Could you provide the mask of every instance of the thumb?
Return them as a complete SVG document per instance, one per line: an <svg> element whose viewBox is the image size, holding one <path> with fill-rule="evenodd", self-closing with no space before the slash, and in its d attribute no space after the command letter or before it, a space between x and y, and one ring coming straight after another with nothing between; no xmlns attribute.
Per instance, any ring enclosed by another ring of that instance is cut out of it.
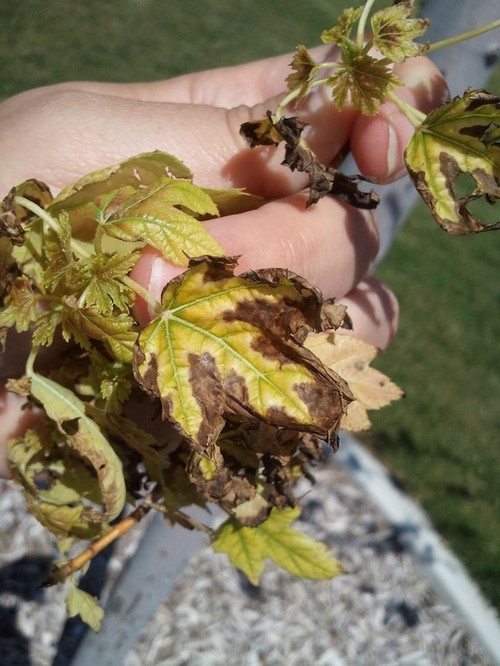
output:
<svg viewBox="0 0 500 666"><path fill-rule="evenodd" d="M231 108L200 104L143 101L106 93L106 85L99 86L99 92L78 88L79 84L64 84L24 92L0 104L0 142L3 157L0 167L0 193L5 195L13 185L28 178L36 178L45 182L56 191L87 173L145 151L162 150L178 157L191 169L198 184L216 187L243 187L252 192L270 198L278 198L296 192L304 186L303 174L292 174L280 165L284 156L281 148L267 147L251 150L239 133L241 123L265 117L266 111L275 109L281 95L252 106L243 105ZM354 118L352 110L337 112L326 94L317 93L299 113L303 121L314 124L314 135L310 137L313 147L324 161L330 161L347 141Z"/></svg>

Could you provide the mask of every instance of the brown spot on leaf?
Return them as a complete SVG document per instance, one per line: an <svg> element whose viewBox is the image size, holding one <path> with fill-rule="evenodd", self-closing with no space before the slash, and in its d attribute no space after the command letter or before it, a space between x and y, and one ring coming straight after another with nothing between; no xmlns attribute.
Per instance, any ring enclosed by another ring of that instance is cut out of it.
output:
<svg viewBox="0 0 500 666"><path fill-rule="evenodd" d="M224 399L221 378L214 358L207 352L203 352L200 356L191 352L188 356L190 371L189 379L192 393L202 412L202 420L195 440L201 443L203 453L211 460L217 464L221 462L216 440L224 425L224 420L222 416L224 409Z"/></svg>

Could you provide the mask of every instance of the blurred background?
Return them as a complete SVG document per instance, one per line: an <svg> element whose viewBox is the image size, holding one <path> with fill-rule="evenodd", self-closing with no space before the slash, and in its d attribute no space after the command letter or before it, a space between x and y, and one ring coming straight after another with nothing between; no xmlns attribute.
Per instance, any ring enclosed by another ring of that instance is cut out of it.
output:
<svg viewBox="0 0 500 666"><path fill-rule="evenodd" d="M500 338L500 284L498 267L499 233L462 238L450 237L438 228L422 205L417 205L377 272L395 290L401 305L400 333L394 344L379 360L377 365L405 390L407 399L374 415L374 429L362 439L387 466L405 491L421 502L449 546L458 554L491 602L500 609L500 408L500 366L497 348ZM331 26L342 7L361 5L355 0L239 0L84 0L18 0L0 0L0 99L36 86L75 79L111 81L146 81L217 66L235 64L293 50L300 43L310 46L318 43L321 31ZM500 93L500 70L498 66L487 89Z"/></svg>

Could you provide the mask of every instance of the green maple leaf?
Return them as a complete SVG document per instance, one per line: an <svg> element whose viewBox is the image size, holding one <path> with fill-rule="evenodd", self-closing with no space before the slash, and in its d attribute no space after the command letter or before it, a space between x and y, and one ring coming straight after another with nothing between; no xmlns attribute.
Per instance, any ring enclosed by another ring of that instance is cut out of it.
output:
<svg viewBox="0 0 500 666"><path fill-rule="evenodd" d="M4 306L0 313L0 327L15 327L18 332L27 331L32 323L39 317L39 295L33 291L31 282L26 276L20 276L14 280L14 282L4 301Z"/></svg>
<svg viewBox="0 0 500 666"><path fill-rule="evenodd" d="M355 9L351 8L345 8L339 17L335 26L328 30L323 31L321 38L324 43L342 46L346 43L353 27L360 17L363 9L363 6Z"/></svg>
<svg viewBox="0 0 500 666"><path fill-rule="evenodd" d="M88 386L94 397L94 403L104 408L106 412L110 413L119 414L123 405L131 393L133 380L130 364L117 361L110 362L110 359L93 349L90 355L90 365L87 378Z"/></svg>
<svg viewBox="0 0 500 666"><path fill-rule="evenodd" d="M129 186L118 190L102 198L97 216L98 222L105 234L126 241L147 243L159 250L166 258L179 265L186 266L190 258L204 254L220 255L224 252L217 242L208 234L199 218L201 216L218 216L218 211L210 196L201 189L187 181L173 179L165 176L157 182L138 191Z"/></svg>
<svg viewBox="0 0 500 666"><path fill-rule="evenodd" d="M127 186L138 190L153 184L166 175L175 178L191 180L192 175L188 168L179 160L173 156L160 151L153 151L134 156L120 163L106 167L90 173L63 189L50 203L47 207L47 211L54 217L58 217L62 212L66 213L69 217L75 237L92 240L96 229L95 217L96 213L96 200L100 197Z"/></svg>
<svg viewBox="0 0 500 666"><path fill-rule="evenodd" d="M461 97L457 97L432 111L416 130L405 152L406 165L418 191L431 210L439 225L451 234L465 234L500 228L500 221L489 225L482 222L472 214L469 205L483 196L491 205L500 198L500 97L481 90L469 90ZM473 179L474 187L472 193L462 196L458 195L457 180L461 174L466 174Z"/></svg>
<svg viewBox="0 0 500 666"><path fill-rule="evenodd" d="M57 327L61 322L61 306L55 305L49 310L42 311L38 315L34 325L33 338L33 346L48 346L52 344L56 331Z"/></svg>
<svg viewBox="0 0 500 666"><path fill-rule="evenodd" d="M84 283L79 300L80 305L97 308L101 314L111 314L115 308L127 312L133 303L135 296L131 289L120 280L129 273L137 261L139 252L131 253L98 254L81 263L78 276L80 282Z"/></svg>
<svg viewBox="0 0 500 666"><path fill-rule="evenodd" d="M253 585L257 585L265 567L265 560L269 559L282 568L298 577L314 579L330 579L343 572L341 565L329 552L326 546L307 535L290 527L291 523L300 516L300 508L288 508L283 510L273 509L266 520L256 527L243 527L235 519L229 519L218 529L212 542L212 546L216 552L225 553L233 565L243 571Z"/></svg>
<svg viewBox="0 0 500 666"><path fill-rule="evenodd" d="M404 0L404 1L376 12L371 19L373 45L379 50L381 54L396 63L401 63L407 58L422 54L428 49L427 45L414 43L414 39L425 34L429 26L429 19L409 18L411 12L413 8L413 0Z"/></svg>
<svg viewBox="0 0 500 666"><path fill-rule="evenodd" d="M164 417L171 420L201 454L216 461L220 459L216 441L225 421L224 414L238 414L297 429L306 430L327 436L334 431L350 394L347 385L337 376L325 371L325 367L299 343L307 330L318 325L322 303L317 292L284 271L253 272L245 276L234 276L235 258L203 258L192 262L188 270L168 284L163 293L162 302L164 310L139 335L134 362L135 376L145 390L161 399Z"/></svg>
<svg viewBox="0 0 500 666"><path fill-rule="evenodd" d="M125 313L116 314L111 317L101 313L98 309L89 307L80 307L75 298L70 296L62 298L61 321L64 340L69 341L72 337L83 349L90 350L92 346L89 339L98 340L104 343L110 353L116 360L128 363L132 362L134 344L137 338L137 332L135 328L135 321Z"/></svg>
<svg viewBox="0 0 500 666"><path fill-rule="evenodd" d="M294 71L286 77L286 82L288 90L300 89L298 100L302 98L308 93L310 81L317 66L317 64L304 45L298 45L290 66Z"/></svg>
<svg viewBox="0 0 500 666"><path fill-rule="evenodd" d="M341 62L338 70L329 78L328 83L332 89L332 98L338 109L342 109L349 103L363 114L369 116L377 113L388 92L402 85L400 81L391 71L392 62L387 58L377 59L362 51L352 47L352 49L343 49Z"/></svg>
<svg viewBox="0 0 500 666"><path fill-rule="evenodd" d="M104 610L99 604L97 598L72 585L71 586L66 598L68 617L72 617L79 615L83 621L95 631L99 631L104 617Z"/></svg>

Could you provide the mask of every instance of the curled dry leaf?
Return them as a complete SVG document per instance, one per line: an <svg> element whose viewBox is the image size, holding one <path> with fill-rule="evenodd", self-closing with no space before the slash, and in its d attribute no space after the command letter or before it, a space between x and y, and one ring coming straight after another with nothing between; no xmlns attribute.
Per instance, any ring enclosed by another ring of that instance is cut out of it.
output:
<svg viewBox="0 0 500 666"><path fill-rule="evenodd" d="M46 413L57 425L60 431L65 435L67 443L92 466L98 479L104 506L103 512L90 509L85 511L86 519L99 522L117 517L125 505L126 490L121 461L95 422L86 415L84 403L70 390L39 374L34 373L30 376L31 384L30 392L32 396L41 403Z"/></svg>
<svg viewBox="0 0 500 666"><path fill-rule="evenodd" d="M370 364L377 355L377 348L355 337L339 332L322 332L324 333L309 335L304 344L328 366L346 380L354 396L355 400L348 405L348 410L341 423L341 428L356 432L369 429L371 424L366 410L377 410L404 396L402 390L381 372L371 367Z"/></svg>
<svg viewBox="0 0 500 666"><path fill-rule="evenodd" d="M276 121L272 118L272 114L268 111L267 118L258 121L242 123L240 132L252 148L258 146L277 145L281 142L285 142L285 158L281 164L288 166L291 170L306 173L309 178L309 197L306 205L310 206L326 195L330 195L353 206L364 209L373 209L378 205L379 199L375 192L365 192L359 189L358 183L366 179L358 175L348 176L332 166L326 166L321 163L302 137L302 132L307 125L295 117L283 117Z"/></svg>
<svg viewBox="0 0 500 666"><path fill-rule="evenodd" d="M0 204L0 236L6 236L15 245L22 245L24 241L24 226L27 221L33 218L33 214L14 201L16 196L22 196L38 205L43 209L51 202L52 198L48 187L43 183L33 179L24 182L10 190L10 191Z"/></svg>

